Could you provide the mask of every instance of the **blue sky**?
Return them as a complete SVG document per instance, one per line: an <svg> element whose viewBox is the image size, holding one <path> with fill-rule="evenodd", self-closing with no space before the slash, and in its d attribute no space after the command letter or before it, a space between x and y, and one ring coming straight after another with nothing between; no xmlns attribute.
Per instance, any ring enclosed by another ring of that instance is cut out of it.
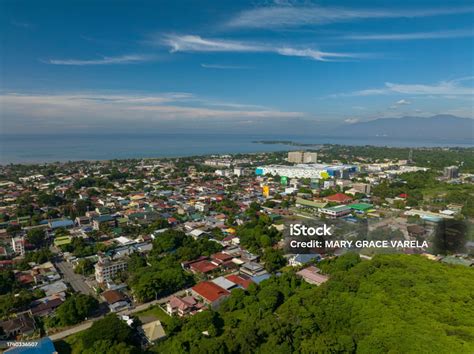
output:
<svg viewBox="0 0 474 354"><path fill-rule="evenodd" d="M474 6L471 1L250 1L21 1L5 0L0 3L1 131L7 133L87 132L91 131L174 132L180 131L302 133L322 131L364 120L408 115L425 116L444 113L473 118L474 34Z"/></svg>

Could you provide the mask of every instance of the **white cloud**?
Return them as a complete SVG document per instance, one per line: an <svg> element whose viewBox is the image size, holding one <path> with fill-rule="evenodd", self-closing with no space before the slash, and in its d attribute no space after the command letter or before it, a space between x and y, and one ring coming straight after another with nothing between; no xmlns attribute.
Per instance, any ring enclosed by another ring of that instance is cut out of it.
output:
<svg viewBox="0 0 474 354"><path fill-rule="evenodd" d="M400 99L400 100L396 102L396 105L409 105L412 103L409 101L404 99Z"/></svg>
<svg viewBox="0 0 474 354"><path fill-rule="evenodd" d="M237 65L233 65L215 64L207 64L203 63L202 62L201 67L209 69L220 69L227 70L225 69L234 70L246 69L250 69L253 67L247 66Z"/></svg>
<svg viewBox="0 0 474 354"><path fill-rule="evenodd" d="M357 118L347 118L349 119L345 119L344 122L349 124L353 124L358 122L361 121Z"/></svg>
<svg viewBox="0 0 474 354"><path fill-rule="evenodd" d="M171 48L171 52L176 52L180 51L185 52L220 52L218 51L227 52L248 52L263 51L262 47L250 44L244 44L240 42L224 40L204 39L196 35L169 35L164 38L163 42Z"/></svg>
<svg viewBox="0 0 474 354"><path fill-rule="evenodd" d="M360 57L360 55L351 54L347 53L336 53L324 52L316 50L310 49L305 49L283 48L276 49L278 54L285 56L289 56L304 57L320 61L328 61L334 59L349 58Z"/></svg>
<svg viewBox="0 0 474 354"><path fill-rule="evenodd" d="M218 39L204 39L199 36L193 35L167 35L161 42L170 47L170 52L249 52L274 53L285 56L303 57L320 61L329 61L337 59L344 59L370 57L366 54L327 52L306 48L295 48L284 46L274 46L258 43L247 43L239 41L233 41Z"/></svg>
<svg viewBox="0 0 474 354"><path fill-rule="evenodd" d="M289 5L287 6L272 6L260 7L244 11L239 14L228 22L227 26L233 27L256 28L285 28L346 22L365 19L402 18L413 18L470 13L474 11L473 7L436 8L428 9L353 9L338 7L325 7L313 5L309 5L293 6Z"/></svg>
<svg viewBox="0 0 474 354"><path fill-rule="evenodd" d="M438 95L457 96L474 95L474 88L472 87L463 86L459 83L472 79L470 76L465 78L457 79L449 81L442 81L436 84L429 85L425 84L400 84L387 82L383 88L366 89L347 93L331 95L331 97L352 96L361 96L382 95L395 94L418 95L425 95L440 96Z"/></svg>
<svg viewBox="0 0 474 354"><path fill-rule="evenodd" d="M461 38L464 37L474 37L474 32L471 30L452 30L448 31L421 32L407 33L398 33L376 34L353 34L340 37L344 39L357 40L400 40L398 41L407 40L437 39Z"/></svg>
<svg viewBox="0 0 474 354"><path fill-rule="evenodd" d="M155 56L143 55L122 55L124 56L108 57L103 57L99 59L50 59L42 61L49 64L58 65L86 66L87 65L98 65L121 64L130 64L143 62L150 61L156 58Z"/></svg>
<svg viewBox="0 0 474 354"><path fill-rule="evenodd" d="M123 124L172 122L174 123L208 119L219 121L250 118L261 119L277 119L284 118L291 119L301 117L305 114L298 112L287 112L258 106L219 102L199 98L187 93L164 93L157 95L116 94L89 93L58 94L26 94L8 93L0 94L0 104L5 128L21 124L31 130L40 123L53 127L57 123L65 126L80 123L86 126L90 124L112 124L119 125Z"/></svg>

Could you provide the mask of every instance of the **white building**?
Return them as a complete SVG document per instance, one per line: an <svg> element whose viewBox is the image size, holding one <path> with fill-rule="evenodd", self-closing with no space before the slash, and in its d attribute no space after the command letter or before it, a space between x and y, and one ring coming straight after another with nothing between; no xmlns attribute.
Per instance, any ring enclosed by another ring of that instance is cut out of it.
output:
<svg viewBox="0 0 474 354"><path fill-rule="evenodd" d="M234 170L234 175L239 177L244 175L244 169L241 167L235 167Z"/></svg>
<svg viewBox="0 0 474 354"><path fill-rule="evenodd" d="M115 275L122 271L127 269L128 265L126 261L117 261L113 262L106 258L102 258L95 264L95 277L97 282L100 283L110 282Z"/></svg>
<svg viewBox="0 0 474 354"><path fill-rule="evenodd" d="M318 179L332 177L343 178L347 178L351 173L355 173L357 171L357 167L352 165L335 165L313 164L299 164L294 166L278 165L269 165L256 167L256 175L267 175L265 174L284 176L288 178L311 178Z"/></svg>
<svg viewBox="0 0 474 354"><path fill-rule="evenodd" d="M25 253L25 241L23 237L14 237L16 238L12 238L12 247L15 253L20 254L22 257Z"/></svg>
<svg viewBox="0 0 474 354"><path fill-rule="evenodd" d="M194 206L194 208L198 211L203 212L207 212L209 210L209 206L206 204L202 202L196 202Z"/></svg>

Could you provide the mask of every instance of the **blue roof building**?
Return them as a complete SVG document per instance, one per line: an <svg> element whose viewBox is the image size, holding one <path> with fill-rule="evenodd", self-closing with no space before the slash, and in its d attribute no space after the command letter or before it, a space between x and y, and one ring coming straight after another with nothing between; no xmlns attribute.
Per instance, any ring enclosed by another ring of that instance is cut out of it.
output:
<svg viewBox="0 0 474 354"><path fill-rule="evenodd" d="M61 228L69 228L74 226L74 222L72 220L68 219L63 219L59 220L49 221L49 227L54 230L54 229Z"/></svg>

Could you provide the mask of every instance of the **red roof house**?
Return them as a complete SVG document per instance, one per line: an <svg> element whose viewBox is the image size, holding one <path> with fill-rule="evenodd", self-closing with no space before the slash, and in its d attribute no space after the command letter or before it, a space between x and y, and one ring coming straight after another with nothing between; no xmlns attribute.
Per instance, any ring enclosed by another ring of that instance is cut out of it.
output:
<svg viewBox="0 0 474 354"><path fill-rule="evenodd" d="M247 289L253 282L250 278L242 277L244 276L232 274L225 277L228 280L238 285L239 285L245 289Z"/></svg>
<svg viewBox="0 0 474 354"><path fill-rule="evenodd" d="M209 281L203 281L191 288L191 291L194 296L203 300L203 302L209 305L213 308L218 307L222 300L229 296L230 292L226 290L214 283Z"/></svg>
<svg viewBox="0 0 474 354"><path fill-rule="evenodd" d="M212 255L211 256L212 261L217 264L221 264L228 261L232 260L233 257L227 254L222 252L219 252Z"/></svg>
<svg viewBox="0 0 474 354"><path fill-rule="evenodd" d="M192 272L197 273L208 273L219 267L217 265L207 260L203 260L201 261L190 264L190 268Z"/></svg>

